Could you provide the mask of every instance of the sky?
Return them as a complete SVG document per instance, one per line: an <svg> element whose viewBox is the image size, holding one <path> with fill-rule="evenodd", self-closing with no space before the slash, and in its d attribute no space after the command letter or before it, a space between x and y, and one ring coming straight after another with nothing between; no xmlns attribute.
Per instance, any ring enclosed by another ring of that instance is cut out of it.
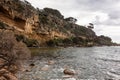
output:
<svg viewBox="0 0 120 80"><path fill-rule="evenodd" d="M77 19L77 24L81 25L85 25L85 26L89 24L89 23L93 23L95 27L94 28L93 30L95 31L97 35L105 35L111 37L114 43L115 42L120 43L120 0L26 0L29 2L35 7L37 7L41 9L42 9L46 7L47 7L59 10L65 18L68 17L73 17Z"/></svg>

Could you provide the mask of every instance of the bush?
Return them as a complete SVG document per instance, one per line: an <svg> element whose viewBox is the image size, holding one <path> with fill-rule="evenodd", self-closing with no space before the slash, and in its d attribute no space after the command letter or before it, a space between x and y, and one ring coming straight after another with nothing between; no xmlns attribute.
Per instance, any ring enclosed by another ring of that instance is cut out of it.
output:
<svg viewBox="0 0 120 80"><path fill-rule="evenodd" d="M73 42L72 38L65 38L63 41L64 44L72 44Z"/></svg>
<svg viewBox="0 0 120 80"><path fill-rule="evenodd" d="M50 8L44 8L44 11L48 13L49 15L49 13L53 15L59 17L57 18L63 19L64 17L58 10Z"/></svg>
<svg viewBox="0 0 120 80"><path fill-rule="evenodd" d="M64 20L69 22L70 23L71 23L75 24L77 21L77 19L72 17L67 17L69 18L65 18Z"/></svg>
<svg viewBox="0 0 120 80"><path fill-rule="evenodd" d="M98 36L95 41L97 44L102 45L108 45L108 46L113 44L112 39L106 36L100 35L102 36Z"/></svg>
<svg viewBox="0 0 120 80"><path fill-rule="evenodd" d="M30 56L30 52L28 48L27 49L26 45L21 42L17 42L15 37L13 33L13 32L7 30L3 31L4 30L0 31L0 65L1 63L0 68L0 69L4 68L8 70L9 72L14 73L16 71L14 67L16 66L18 70L19 69L20 63L21 60L28 59ZM2 64L1 62L2 60L3 62Z"/></svg>
<svg viewBox="0 0 120 80"><path fill-rule="evenodd" d="M39 15L39 19L41 23L46 24L48 24L48 17L47 19L48 14L45 12L43 11L42 13L39 9L38 11Z"/></svg>
<svg viewBox="0 0 120 80"><path fill-rule="evenodd" d="M24 35L15 35L16 37L16 39L19 43L21 41L27 45L27 47L39 47L39 42L37 40L33 39L26 38Z"/></svg>
<svg viewBox="0 0 120 80"><path fill-rule="evenodd" d="M17 11L19 12L23 12L25 10L24 6L19 3L17 5Z"/></svg>
<svg viewBox="0 0 120 80"><path fill-rule="evenodd" d="M16 39L18 42L26 40L24 39L26 38L22 35L15 35Z"/></svg>
<svg viewBox="0 0 120 80"><path fill-rule="evenodd" d="M39 47L39 44L37 40L33 39L28 39L27 37L27 39L23 41L27 46L28 47Z"/></svg>
<svg viewBox="0 0 120 80"><path fill-rule="evenodd" d="M39 18L41 23L46 24L48 24L48 20L47 16L43 15L42 14Z"/></svg>
<svg viewBox="0 0 120 80"><path fill-rule="evenodd" d="M5 29L5 24L1 22L0 23L0 29Z"/></svg>
<svg viewBox="0 0 120 80"><path fill-rule="evenodd" d="M54 40L50 40L46 42L48 46L58 46L62 44L63 44L63 39L52 39Z"/></svg>
<svg viewBox="0 0 120 80"><path fill-rule="evenodd" d="M55 42L52 40L50 40L46 42L48 46L56 46Z"/></svg>
<svg viewBox="0 0 120 80"><path fill-rule="evenodd" d="M81 38L79 37L74 37L73 39L73 43L78 44L84 43L86 41Z"/></svg>

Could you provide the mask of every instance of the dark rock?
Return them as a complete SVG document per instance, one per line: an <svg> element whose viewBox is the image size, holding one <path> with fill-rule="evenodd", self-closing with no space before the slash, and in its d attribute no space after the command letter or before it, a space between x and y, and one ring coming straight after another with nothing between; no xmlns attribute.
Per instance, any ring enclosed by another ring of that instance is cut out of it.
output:
<svg viewBox="0 0 120 80"><path fill-rule="evenodd" d="M109 78L105 78L105 80L113 80L115 79Z"/></svg>
<svg viewBox="0 0 120 80"><path fill-rule="evenodd" d="M75 75L75 71L70 69L65 69L64 72L64 74L71 75Z"/></svg>
<svg viewBox="0 0 120 80"><path fill-rule="evenodd" d="M25 70L25 72L29 72L29 70Z"/></svg>
<svg viewBox="0 0 120 80"><path fill-rule="evenodd" d="M33 63L32 62L29 66L30 66L32 67L36 65Z"/></svg>

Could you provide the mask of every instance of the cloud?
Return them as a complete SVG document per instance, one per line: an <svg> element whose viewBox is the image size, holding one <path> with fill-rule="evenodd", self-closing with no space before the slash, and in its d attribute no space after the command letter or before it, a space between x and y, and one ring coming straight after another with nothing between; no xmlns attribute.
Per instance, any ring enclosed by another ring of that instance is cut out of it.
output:
<svg viewBox="0 0 120 80"><path fill-rule="evenodd" d="M120 43L120 37L119 39L120 33L119 35L120 31L120 27L118 26L116 27L112 26L106 27L106 25L97 25L95 29L94 29L97 33L99 35L105 35L111 37L113 40L113 42L117 42Z"/></svg>
<svg viewBox="0 0 120 80"><path fill-rule="evenodd" d="M113 11L109 12L109 15L111 19L119 19L120 17L120 10L116 10L118 11Z"/></svg>
<svg viewBox="0 0 120 80"><path fill-rule="evenodd" d="M60 10L60 11L65 17L69 17L70 16L74 17L78 19L78 22L77 23L81 25L86 25L91 22L94 24L95 24L95 29L94 29L98 35L102 34L104 35L108 35L112 37L113 39L114 40L118 42L119 41L120 43L120 38L116 38L115 35L120 36L120 34L117 32L120 32L120 0L33 0L35 1L31 0L26 0L28 1L33 5L36 7L39 7L41 9L45 7L48 7ZM111 32L115 34L113 36L111 33Z"/></svg>

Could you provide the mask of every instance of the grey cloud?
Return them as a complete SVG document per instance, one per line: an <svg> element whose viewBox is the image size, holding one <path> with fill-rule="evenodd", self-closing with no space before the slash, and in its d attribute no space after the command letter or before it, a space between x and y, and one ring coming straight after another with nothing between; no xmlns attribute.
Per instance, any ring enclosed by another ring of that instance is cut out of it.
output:
<svg viewBox="0 0 120 80"><path fill-rule="evenodd" d="M120 24L120 18L118 19L113 19L111 18L105 21L101 22L100 21L98 16L96 16L96 20L92 22L96 25L102 25L100 24L104 25L108 25L109 27L109 25L113 26L117 26L117 28Z"/></svg>
<svg viewBox="0 0 120 80"><path fill-rule="evenodd" d="M101 24L108 25L117 26L117 28L120 24L120 21L119 23L120 20L109 20L108 20L104 22Z"/></svg>
<svg viewBox="0 0 120 80"><path fill-rule="evenodd" d="M76 0L77 5L85 9L94 10L108 10L112 8L110 7L114 7L113 6L117 4L115 3L120 3L120 0Z"/></svg>
<svg viewBox="0 0 120 80"><path fill-rule="evenodd" d="M117 10L118 11L113 11L109 12L109 15L111 19L119 19L120 17L120 9L119 11Z"/></svg>
<svg viewBox="0 0 120 80"><path fill-rule="evenodd" d="M97 24L95 25L100 24L114 25L118 25L120 24L118 20L118 22L114 22L117 21L119 18L120 20L120 9L117 7L116 6L117 3L120 3L120 0L54 0L48 1L40 0L42 1L38 0L35 1L31 0L27 0L30 1L32 3L34 3L34 5L40 7L38 8L45 7L49 7L54 8L60 10L61 13L62 11L63 16L64 14L66 18L67 17L71 16L76 18L80 18L80 16L84 16L86 14L90 15L93 12L100 11L104 13L108 14L108 15L110 19L106 21L101 23L99 20L99 16L96 16L96 20L93 23ZM39 4L37 3L41 3L39 2L44 2L43 4L45 5L41 6L42 4L43 3Z"/></svg>
<svg viewBox="0 0 120 80"><path fill-rule="evenodd" d="M95 19L96 20L92 22L96 25L100 25L101 23L99 19L101 18L98 16L96 16Z"/></svg>

